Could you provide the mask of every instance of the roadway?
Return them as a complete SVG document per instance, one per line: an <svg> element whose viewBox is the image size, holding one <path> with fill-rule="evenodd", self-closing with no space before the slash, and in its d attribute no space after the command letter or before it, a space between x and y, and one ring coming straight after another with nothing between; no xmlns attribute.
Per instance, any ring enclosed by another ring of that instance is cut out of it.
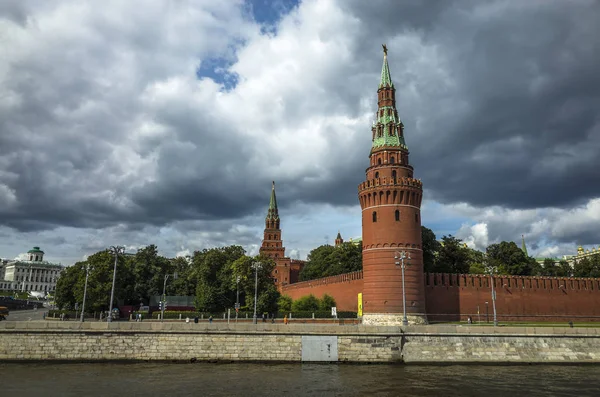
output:
<svg viewBox="0 0 600 397"><path fill-rule="evenodd" d="M6 320L11 321L36 321L44 319L44 313L47 313L49 309L45 308L41 308L36 310L20 310L10 311L9 315L6 318Z"/></svg>

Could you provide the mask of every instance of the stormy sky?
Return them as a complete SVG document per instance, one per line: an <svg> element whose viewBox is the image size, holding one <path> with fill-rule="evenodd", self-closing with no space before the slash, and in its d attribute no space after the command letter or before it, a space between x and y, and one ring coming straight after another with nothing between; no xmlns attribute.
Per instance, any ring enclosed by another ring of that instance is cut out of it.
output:
<svg viewBox="0 0 600 397"><path fill-rule="evenodd" d="M170 0L148 2L8 0L0 2L0 255L12 259L35 245L43 248L50 261L70 264L110 245L125 245L129 250L155 243L163 255L174 256L216 246L242 244L253 255L260 245L271 185L276 180L284 243L290 256L304 258L311 249L334 239L338 229L345 239L362 235L356 186L365 178L384 42L389 50L389 62L415 174L425 185L422 221L438 235L455 234L477 249L504 240L519 242L524 233L530 253L540 256L574 254L579 243L587 248L600 244L600 72L600 3L594 0L433 1L401 0L212 1Z"/></svg>

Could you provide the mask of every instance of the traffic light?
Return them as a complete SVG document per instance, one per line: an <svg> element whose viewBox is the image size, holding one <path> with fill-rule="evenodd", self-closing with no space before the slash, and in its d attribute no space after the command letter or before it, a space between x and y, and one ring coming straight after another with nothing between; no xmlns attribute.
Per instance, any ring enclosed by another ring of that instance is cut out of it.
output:
<svg viewBox="0 0 600 397"><path fill-rule="evenodd" d="M161 301L159 301L159 310L161 310L162 312L163 308L163 302Z"/></svg>
<svg viewBox="0 0 600 397"><path fill-rule="evenodd" d="M163 302L164 310L168 309L167 308L167 302L165 301Z"/></svg>

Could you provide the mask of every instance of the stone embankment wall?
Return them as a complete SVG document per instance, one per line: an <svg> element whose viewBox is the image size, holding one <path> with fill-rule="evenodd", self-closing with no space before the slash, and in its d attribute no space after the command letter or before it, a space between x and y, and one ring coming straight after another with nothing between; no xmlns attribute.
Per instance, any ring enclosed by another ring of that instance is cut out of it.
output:
<svg viewBox="0 0 600 397"><path fill-rule="evenodd" d="M309 362L314 361L337 362L473 363L600 363L600 328L541 328L437 326L384 327L366 326L249 324L137 323L17 322L0 322L0 361L76 361L137 360L160 361L250 361Z"/></svg>

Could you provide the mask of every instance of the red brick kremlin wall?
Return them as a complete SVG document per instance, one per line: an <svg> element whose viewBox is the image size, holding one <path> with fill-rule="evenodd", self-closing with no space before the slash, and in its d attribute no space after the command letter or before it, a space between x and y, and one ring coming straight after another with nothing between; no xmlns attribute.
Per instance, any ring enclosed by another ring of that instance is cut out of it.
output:
<svg viewBox="0 0 600 397"><path fill-rule="evenodd" d="M498 276L494 278L496 293L496 306L499 321L571 321L575 323L583 321L600 321L600 279L508 276ZM466 320L469 315L474 321L492 321L493 315L490 282L489 276L469 274L465 275L451 274L425 274L425 285L426 308L430 322ZM339 311L357 311L357 295L363 290L362 272L353 272L284 286L282 293L296 299L311 293L320 299L324 293L334 297Z"/></svg>
<svg viewBox="0 0 600 397"><path fill-rule="evenodd" d="M358 293L362 292L363 282L363 275L362 271L358 271L349 273L286 285L282 287L282 294L290 296L294 300L311 294L320 299L325 294L331 295L336 301L336 306L338 311L357 311L358 303L357 297Z"/></svg>

